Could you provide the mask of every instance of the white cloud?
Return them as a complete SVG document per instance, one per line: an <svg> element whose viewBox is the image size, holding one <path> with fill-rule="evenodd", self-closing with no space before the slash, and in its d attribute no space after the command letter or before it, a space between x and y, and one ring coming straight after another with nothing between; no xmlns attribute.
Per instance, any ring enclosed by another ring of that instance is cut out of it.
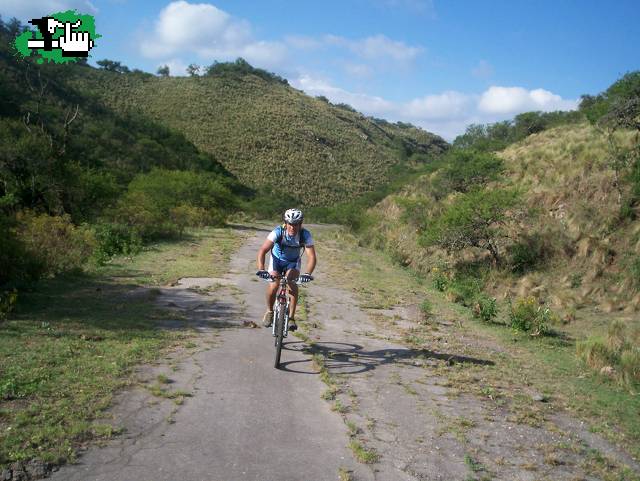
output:
<svg viewBox="0 0 640 481"><path fill-rule="evenodd" d="M439 119L448 120L464 118L467 113L473 106L473 96L454 91L448 91L435 95L429 95L412 100L400 108L404 114L411 118L424 119Z"/></svg>
<svg viewBox="0 0 640 481"><path fill-rule="evenodd" d="M543 89L527 90L521 87L508 87L492 86L481 95L478 107L479 111L488 114L514 114L526 111L547 111L575 109L577 106L577 101L571 100L564 100L558 95Z"/></svg>
<svg viewBox="0 0 640 481"><path fill-rule="evenodd" d="M16 17L24 23L34 18L39 18L47 15L51 13L70 10L76 10L82 14L93 14L97 13L97 8L88 0L2 0L0 7L4 22L8 20L12 17Z"/></svg>
<svg viewBox="0 0 640 481"><path fill-rule="evenodd" d="M326 35L323 40L329 45L346 48L358 56L370 60L382 60L386 59L404 63L412 61L424 50L420 47L409 46L402 42L390 39L384 35L378 35L372 36L357 40L351 40L344 37L332 35Z"/></svg>
<svg viewBox="0 0 640 481"><path fill-rule="evenodd" d="M347 103L366 115L386 118L391 121L409 121L448 140L452 140L464 132L467 126L473 123L491 123L512 118L519 113L535 110L549 111L556 110L569 110L577 108L577 100L568 100L543 89L527 90L520 87L491 87L481 94L446 91L439 94L428 95L405 102L392 102L380 97L351 92L335 86L326 80L314 78L308 73L291 82L293 85L311 95L322 95L335 103Z"/></svg>
<svg viewBox="0 0 640 481"><path fill-rule="evenodd" d="M141 44L140 51L146 58L164 58L169 55L197 55L199 59L211 62L215 60L232 60L238 57L243 57L252 64L263 67L273 67L282 63L287 55L287 49L284 43L257 41L253 38L250 24L246 20L238 19L210 4L193 4L183 0L179 0L171 3L161 10L152 33L146 35Z"/></svg>
<svg viewBox="0 0 640 481"><path fill-rule="evenodd" d="M321 95L326 97L335 103L345 103L350 105L357 110L370 115L376 115L385 114L393 110L394 104L379 97L358 93L353 93L338 87L333 86L325 80L314 78L308 75L302 75L297 79L290 82L294 87L304 91L310 95L317 96Z"/></svg>

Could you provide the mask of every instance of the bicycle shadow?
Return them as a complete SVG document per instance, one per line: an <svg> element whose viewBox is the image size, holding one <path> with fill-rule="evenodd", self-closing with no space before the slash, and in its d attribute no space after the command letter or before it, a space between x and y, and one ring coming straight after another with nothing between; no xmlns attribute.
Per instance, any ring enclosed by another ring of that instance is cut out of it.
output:
<svg viewBox="0 0 640 481"><path fill-rule="evenodd" d="M455 354L445 353L424 349L393 348L367 351L361 346L357 344L337 342L316 342L310 346L301 341L285 342L282 350L301 351L313 355L322 355L325 367L333 374L356 374L366 372L387 364L402 363L412 364L416 361L436 360L445 362L449 365L465 363L490 366L495 365L493 361ZM291 372L302 374L319 374L319 369L313 368L312 357L299 360L281 362L280 369ZM301 369L305 364L312 368L307 370Z"/></svg>

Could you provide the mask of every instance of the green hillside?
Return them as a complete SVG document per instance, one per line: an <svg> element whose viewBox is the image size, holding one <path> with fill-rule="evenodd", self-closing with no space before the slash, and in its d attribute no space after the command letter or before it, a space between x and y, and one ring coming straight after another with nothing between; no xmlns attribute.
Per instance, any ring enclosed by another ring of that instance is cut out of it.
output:
<svg viewBox="0 0 640 481"><path fill-rule="evenodd" d="M504 177L488 184L489 189L517 188L521 193L524 206L523 213L507 226L509 236L499 240L498 249L504 264L488 273L485 282L489 293L501 299L534 294L564 314L575 308L596 306L608 312L623 310L634 313L640 309L640 285L634 267L640 248L640 223L636 220L618 221L620 206L615 185L615 171L610 161L606 136L584 121L580 124L557 127L531 136L497 153L504 162ZM429 230L429 217L453 202L459 194L454 193L441 200L434 199L434 182L438 173L431 173L404 187L400 192L386 198L369 212L375 219L375 242L391 250L400 261L423 272L429 272L432 267L444 263L454 268L456 264L486 260L487 254L483 248L471 247L450 255L436 247L420 247L421 234ZM623 132L618 135L622 145L631 145L634 136L633 132ZM532 258L523 260L520 249L529 252ZM397 229L398 222L405 224L405 229Z"/></svg>
<svg viewBox="0 0 640 481"><path fill-rule="evenodd" d="M209 153L248 186L262 188L270 192L286 188L305 205L330 205L372 190L389 180L391 168L412 154L437 155L449 147L443 139L407 124L392 124L385 121L366 117L346 106L335 106L321 98L313 98L268 75L258 75L261 71L249 67L248 71L237 71L232 68L215 75L185 78L160 78L148 75L121 73L89 69L78 72L73 81L79 90L89 91L119 112L141 112L164 125L181 132L199 148Z"/></svg>
<svg viewBox="0 0 640 481"><path fill-rule="evenodd" d="M396 190L360 216L364 218L358 226L359 242L375 246L411 272L425 287L428 282L446 300L465 307L476 320L472 325L509 349L516 348L532 357L521 379L538 376L541 384L561 406L590 423L594 429L635 454L640 448L640 424L636 423L640 385L640 163L640 72L631 72L596 97L585 95L577 113L527 113L511 121L485 126L471 126L448 153L429 166L429 170ZM428 318L430 303L426 301L419 308L427 315L427 329L440 336L440 320Z"/></svg>
<svg viewBox="0 0 640 481"><path fill-rule="evenodd" d="M120 114L87 92L74 88L69 82L70 77L88 75L93 69L83 65L37 64L30 60L18 59L9 42L22 27L14 22L10 26L0 21L0 319L8 299L4 288L79 268L90 258L103 263L116 253L135 251L143 243L154 239L181 235L186 227L223 224L227 216L240 209L254 195L209 154L200 150L181 133L137 113Z"/></svg>

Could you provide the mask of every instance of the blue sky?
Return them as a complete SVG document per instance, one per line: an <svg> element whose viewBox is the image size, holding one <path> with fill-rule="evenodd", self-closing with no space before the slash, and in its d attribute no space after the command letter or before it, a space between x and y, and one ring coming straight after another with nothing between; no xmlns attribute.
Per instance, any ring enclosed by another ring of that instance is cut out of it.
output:
<svg viewBox="0 0 640 481"><path fill-rule="evenodd" d="M138 1L123 0L0 0L0 13L5 20L14 16L25 22L31 18L70 8L96 16L96 30L103 36L92 51L92 62L105 58L120 61L127 66L153 72L162 64L170 65L172 75L185 75L184 68L192 62L203 66L241 56L253 64L284 76L291 85L313 95L323 95L335 102L347 102L367 115L411 122L451 140L470 124L510 119L520 111L574 109L581 94L601 92L625 72L640 69L640 26L640 1L558 0L554 1L448 0L354 0L313 2L303 1L265 0L257 2L221 0Z"/></svg>

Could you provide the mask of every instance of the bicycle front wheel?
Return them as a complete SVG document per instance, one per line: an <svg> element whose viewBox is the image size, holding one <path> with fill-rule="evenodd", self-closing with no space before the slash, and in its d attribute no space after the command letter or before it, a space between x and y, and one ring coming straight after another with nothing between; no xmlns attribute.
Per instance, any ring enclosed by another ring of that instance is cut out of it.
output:
<svg viewBox="0 0 640 481"><path fill-rule="evenodd" d="M285 308L282 306L278 306L276 313L275 320L275 331L276 335L275 340L275 346L276 350L275 355L275 360L274 367L279 369L280 362L281 352L283 340L285 317Z"/></svg>

